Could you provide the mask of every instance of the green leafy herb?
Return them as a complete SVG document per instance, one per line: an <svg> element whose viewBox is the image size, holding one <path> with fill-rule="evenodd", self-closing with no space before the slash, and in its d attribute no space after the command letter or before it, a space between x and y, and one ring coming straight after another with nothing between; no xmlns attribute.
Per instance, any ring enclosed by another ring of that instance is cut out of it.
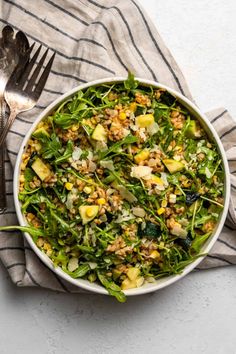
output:
<svg viewBox="0 0 236 354"><path fill-rule="evenodd" d="M137 88L138 87L138 83L135 79L133 74L129 72L127 80L124 83L124 85L125 89L129 90L133 90Z"/></svg>
<svg viewBox="0 0 236 354"><path fill-rule="evenodd" d="M124 293L121 290L119 286L114 283L114 282L110 280L101 273L98 270L97 275L101 283L107 290L110 295L115 296L118 301L120 302L124 302L126 301L126 297Z"/></svg>

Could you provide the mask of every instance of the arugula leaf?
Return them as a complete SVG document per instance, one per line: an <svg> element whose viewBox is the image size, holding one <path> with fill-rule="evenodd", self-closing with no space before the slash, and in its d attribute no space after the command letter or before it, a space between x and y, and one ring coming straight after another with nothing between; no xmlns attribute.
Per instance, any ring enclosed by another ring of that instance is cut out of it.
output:
<svg viewBox="0 0 236 354"><path fill-rule="evenodd" d="M120 290L122 289L112 281L111 282L108 278L98 271L97 270L97 274L98 278L103 286L107 289L108 293L112 296L115 296L118 301L120 302L124 302L126 301L126 297L124 293Z"/></svg>
<svg viewBox="0 0 236 354"><path fill-rule="evenodd" d="M25 180L24 185L25 190L28 191L32 191L32 188L30 187L30 183L36 175L34 171L30 168L28 166L25 170L24 175Z"/></svg>
<svg viewBox="0 0 236 354"><path fill-rule="evenodd" d="M41 194L43 193L39 191L34 194L26 197L25 199L25 203L23 204L21 209L23 213L25 213L27 209L30 204L35 204L46 203L46 205L50 208L55 209L56 207L56 205L51 202L48 197L43 194Z"/></svg>
<svg viewBox="0 0 236 354"><path fill-rule="evenodd" d="M132 135L128 135L122 140L117 142L110 146L107 150L100 152L99 156L100 160L107 156L108 155L112 153L114 153L118 152L120 148L124 145L132 144L133 143L137 141L137 137L136 137Z"/></svg>
<svg viewBox="0 0 236 354"><path fill-rule="evenodd" d="M72 119L71 113L62 113L56 112L53 118L55 124L60 127L64 129L67 129L77 122L77 119L75 117Z"/></svg>
<svg viewBox="0 0 236 354"><path fill-rule="evenodd" d="M196 235L196 236L192 242L191 247L191 249L195 251L197 253L199 253L201 250L201 248L207 239L210 237L211 233L210 232L203 235Z"/></svg>
<svg viewBox="0 0 236 354"><path fill-rule="evenodd" d="M84 264L80 265L74 272L72 272L67 269L62 268L64 269L63 270L73 278L80 278L87 274L90 269L91 269L89 265L89 264L84 263L86 264Z"/></svg>
<svg viewBox="0 0 236 354"><path fill-rule="evenodd" d="M50 137L49 137L44 134L42 134L36 138L41 142L42 142L42 147L40 151L41 154L44 159L50 159L54 157L56 157L56 158L60 156L60 154L59 150L61 150L62 146L61 142L58 136L54 133L52 133Z"/></svg>
<svg viewBox="0 0 236 354"><path fill-rule="evenodd" d="M72 155L74 146L72 141L70 139L67 143L66 148L63 154L59 157L55 159L55 164L60 164L68 160Z"/></svg>
<svg viewBox="0 0 236 354"><path fill-rule="evenodd" d="M58 254L53 254L51 258L52 258L54 266L56 266L61 265L63 270L66 272L66 267L69 259L68 255L66 255L64 250L62 249L61 249L56 253Z"/></svg>
<svg viewBox="0 0 236 354"><path fill-rule="evenodd" d="M34 242L39 238L37 237L43 236L45 235L45 231L42 229L37 228L30 226L2 226L1 228L0 226L0 231L11 231L18 230L20 231L29 233L32 237L34 241Z"/></svg>
<svg viewBox="0 0 236 354"><path fill-rule="evenodd" d="M78 236L78 233L71 227L69 223L62 219L58 214L59 213L55 213L51 208L50 212L51 216L57 221L60 227L61 228L65 231L67 232L67 231L71 232L72 235L76 237Z"/></svg>
<svg viewBox="0 0 236 354"><path fill-rule="evenodd" d="M138 81L135 80L134 75L130 72L129 71L127 80L125 80L124 85L124 87L128 90L133 90L137 88L138 86Z"/></svg>

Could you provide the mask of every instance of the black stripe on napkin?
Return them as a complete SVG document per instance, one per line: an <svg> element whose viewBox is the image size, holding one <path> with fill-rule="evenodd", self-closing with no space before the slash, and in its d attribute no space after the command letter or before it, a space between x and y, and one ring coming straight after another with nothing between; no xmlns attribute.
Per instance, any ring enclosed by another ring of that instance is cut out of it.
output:
<svg viewBox="0 0 236 354"><path fill-rule="evenodd" d="M236 247L235 247L231 245L227 242L221 239L218 239L219 242L225 245L231 249L235 251L236 251Z"/></svg>
<svg viewBox="0 0 236 354"><path fill-rule="evenodd" d="M26 272L33 284L35 284L37 286L41 287L41 286L34 278L28 269L26 267L25 272L25 274Z"/></svg>
<svg viewBox="0 0 236 354"><path fill-rule="evenodd" d="M6 267L8 270L15 267L20 266L24 266L24 268L26 264L22 262L16 262L18 263L14 263L10 265L6 266Z"/></svg>
<svg viewBox="0 0 236 354"><path fill-rule="evenodd" d="M102 26L105 31L107 35L113 50L117 58L121 65L125 68L127 72L129 71L127 67L123 62L120 57L115 47L110 34L108 30L104 24L102 22L98 21L95 21L90 24L92 25L97 24L101 26Z"/></svg>
<svg viewBox="0 0 236 354"><path fill-rule="evenodd" d="M56 70L52 70L49 72L56 76L59 76L73 79L82 83L86 83L87 81L79 77L69 74L55 71Z"/></svg>
<svg viewBox="0 0 236 354"><path fill-rule="evenodd" d="M229 264L229 265L233 265L234 263L231 262L222 257L210 255L207 255L207 257L214 259L216 259Z"/></svg>
<svg viewBox="0 0 236 354"><path fill-rule="evenodd" d="M72 292L65 286L65 285L60 278L61 277L58 277L56 273L53 273L58 282L63 290L68 293Z"/></svg>
<svg viewBox="0 0 236 354"><path fill-rule="evenodd" d="M155 74L143 56L136 44L134 40L134 38L129 25L125 17L119 8L115 6L107 7L101 5L92 0L87 0L87 1L96 6L102 9L111 10L109 9L114 9L118 12L126 27L129 34L129 36L133 45L133 46L140 57L147 68L151 74L154 80L157 81L157 78Z"/></svg>
<svg viewBox="0 0 236 354"><path fill-rule="evenodd" d="M43 0L48 3L54 7L58 9L64 13L65 13L70 16L74 18L86 26L90 25L88 23L77 16L71 13L64 8L66 7L61 7L57 4L56 4L53 2L49 0Z"/></svg>
<svg viewBox="0 0 236 354"><path fill-rule="evenodd" d="M40 22L51 28L70 39L76 41L77 43L78 39L63 31L50 23L44 19L43 19L39 17L33 13L27 10L23 7L10 0L4 0L5 2L10 4L14 6L20 10L21 11L27 14L35 19Z"/></svg>
<svg viewBox="0 0 236 354"><path fill-rule="evenodd" d="M223 138L234 131L235 129L236 131L236 126L233 126L233 127L221 135L220 138L221 140Z"/></svg>
<svg viewBox="0 0 236 354"><path fill-rule="evenodd" d="M78 43L81 41L85 41L101 47L106 50L106 48L100 43L94 40L87 38L80 38L74 37L68 33L63 31L59 28L50 23L44 19L43 19L39 17L33 13L27 10L23 7L10 0L3 0L6 2L16 7L23 12L24 12L37 20L51 28L65 36ZM78 20L80 20L79 18Z"/></svg>
<svg viewBox="0 0 236 354"><path fill-rule="evenodd" d="M0 251L3 251L16 250L24 252L25 250L25 248L24 247L16 246L7 246L3 247L0 247Z"/></svg>
<svg viewBox="0 0 236 354"><path fill-rule="evenodd" d="M227 113L227 110L225 110L217 116L211 120L211 123L214 123L215 122L220 118L226 113Z"/></svg>
<svg viewBox="0 0 236 354"><path fill-rule="evenodd" d="M13 155L15 156L19 153L17 152L13 151L9 149L7 149L7 151L8 153Z"/></svg>
<svg viewBox="0 0 236 354"><path fill-rule="evenodd" d="M17 116L16 119L21 122L28 124L32 124L32 122L28 120L26 120L22 118Z"/></svg>
<svg viewBox="0 0 236 354"><path fill-rule="evenodd" d="M41 44L49 49L53 51L58 55L66 59L82 62L84 62L92 66L98 67L99 68L114 75L115 75L115 72L98 63L96 63L87 59L80 57L71 57L49 46L48 45L37 38L26 32L24 33L30 38L36 42ZM12 27L17 30L21 30L18 27L12 24L11 25ZM0 22L2 22L9 25L10 24L6 21L2 19L0 19Z"/></svg>
<svg viewBox="0 0 236 354"><path fill-rule="evenodd" d="M19 132L15 131L11 129L8 131L13 134L18 136L23 137L26 135Z"/></svg>

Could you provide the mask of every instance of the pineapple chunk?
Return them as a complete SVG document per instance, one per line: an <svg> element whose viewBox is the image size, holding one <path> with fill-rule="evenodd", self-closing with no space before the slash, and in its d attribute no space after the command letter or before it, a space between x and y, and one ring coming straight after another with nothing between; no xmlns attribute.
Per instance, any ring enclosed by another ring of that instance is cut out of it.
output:
<svg viewBox="0 0 236 354"><path fill-rule="evenodd" d="M83 205L79 207L79 212L82 219L83 226L84 225L86 224L95 218L98 213L99 209L99 206L95 205Z"/></svg>
<svg viewBox="0 0 236 354"><path fill-rule="evenodd" d="M140 276L138 276L135 280L131 280L128 278L127 278L122 282L121 287L122 290L126 290L139 287L143 285L144 281L144 277Z"/></svg>
<svg viewBox="0 0 236 354"><path fill-rule="evenodd" d="M46 127L41 127L37 129L36 129L32 135L34 137L37 139L42 137L44 136L49 138L49 134L45 128Z"/></svg>
<svg viewBox="0 0 236 354"><path fill-rule="evenodd" d="M144 115L140 115L136 117L136 123L139 127L144 128L145 128L153 124L154 122L154 118L153 114L146 114Z"/></svg>
<svg viewBox="0 0 236 354"><path fill-rule="evenodd" d="M94 130L92 136L92 137L94 140L106 142L107 140L107 136L106 132L104 128L101 124L98 124Z"/></svg>
<svg viewBox="0 0 236 354"><path fill-rule="evenodd" d="M182 162L171 159L164 159L163 162L164 164L171 174L174 173L179 172L183 170L185 166L184 165Z"/></svg>
<svg viewBox="0 0 236 354"><path fill-rule="evenodd" d="M133 267L129 268L127 272L127 276L131 281L135 281L139 275L140 273L140 269L136 267Z"/></svg>
<svg viewBox="0 0 236 354"><path fill-rule="evenodd" d="M201 132L199 126L198 126L196 121L192 120L190 120L189 126L187 128L185 132L186 137L194 139L197 139L201 137Z"/></svg>
<svg viewBox="0 0 236 354"><path fill-rule="evenodd" d="M139 152L139 153L135 155L134 160L137 164L138 164L143 161L147 159L148 158L150 154L149 150L145 149Z"/></svg>
<svg viewBox="0 0 236 354"><path fill-rule="evenodd" d="M140 269L136 267L132 267L128 269L127 274L127 278L125 279L124 280L121 285L121 289L124 290L135 288L140 286L143 284L144 278L140 276Z"/></svg>
<svg viewBox="0 0 236 354"><path fill-rule="evenodd" d="M126 290L134 288L136 288L136 282L134 281L132 281L128 278L126 278L126 280L125 278L121 284L121 288L122 290Z"/></svg>
<svg viewBox="0 0 236 354"><path fill-rule="evenodd" d="M51 173L51 171L49 167L39 158L35 158L37 159L32 163L32 166L31 166L34 171L43 182L46 179L44 178L50 177Z"/></svg>

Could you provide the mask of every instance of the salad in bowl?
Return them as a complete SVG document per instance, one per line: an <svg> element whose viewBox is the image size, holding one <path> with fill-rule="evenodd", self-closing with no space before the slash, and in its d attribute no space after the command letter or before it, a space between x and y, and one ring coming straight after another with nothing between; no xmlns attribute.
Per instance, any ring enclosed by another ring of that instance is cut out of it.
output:
<svg viewBox="0 0 236 354"><path fill-rule="evenodd" d="M43 261L64 278L83 288L113 295L120 301L125 301L126 295L152 291L176 280L196 266L215 241L223 224L226 213L229 189L225 179L227 166L220 142L210 125L187 99L162 85L136 79L130 74L127 80L102 80L98 83L88 85L67 94L54 103L39 117L23 143L18 159L15 175L15 200L20 224L18 228L24 231L33 248Z"/></svg>

